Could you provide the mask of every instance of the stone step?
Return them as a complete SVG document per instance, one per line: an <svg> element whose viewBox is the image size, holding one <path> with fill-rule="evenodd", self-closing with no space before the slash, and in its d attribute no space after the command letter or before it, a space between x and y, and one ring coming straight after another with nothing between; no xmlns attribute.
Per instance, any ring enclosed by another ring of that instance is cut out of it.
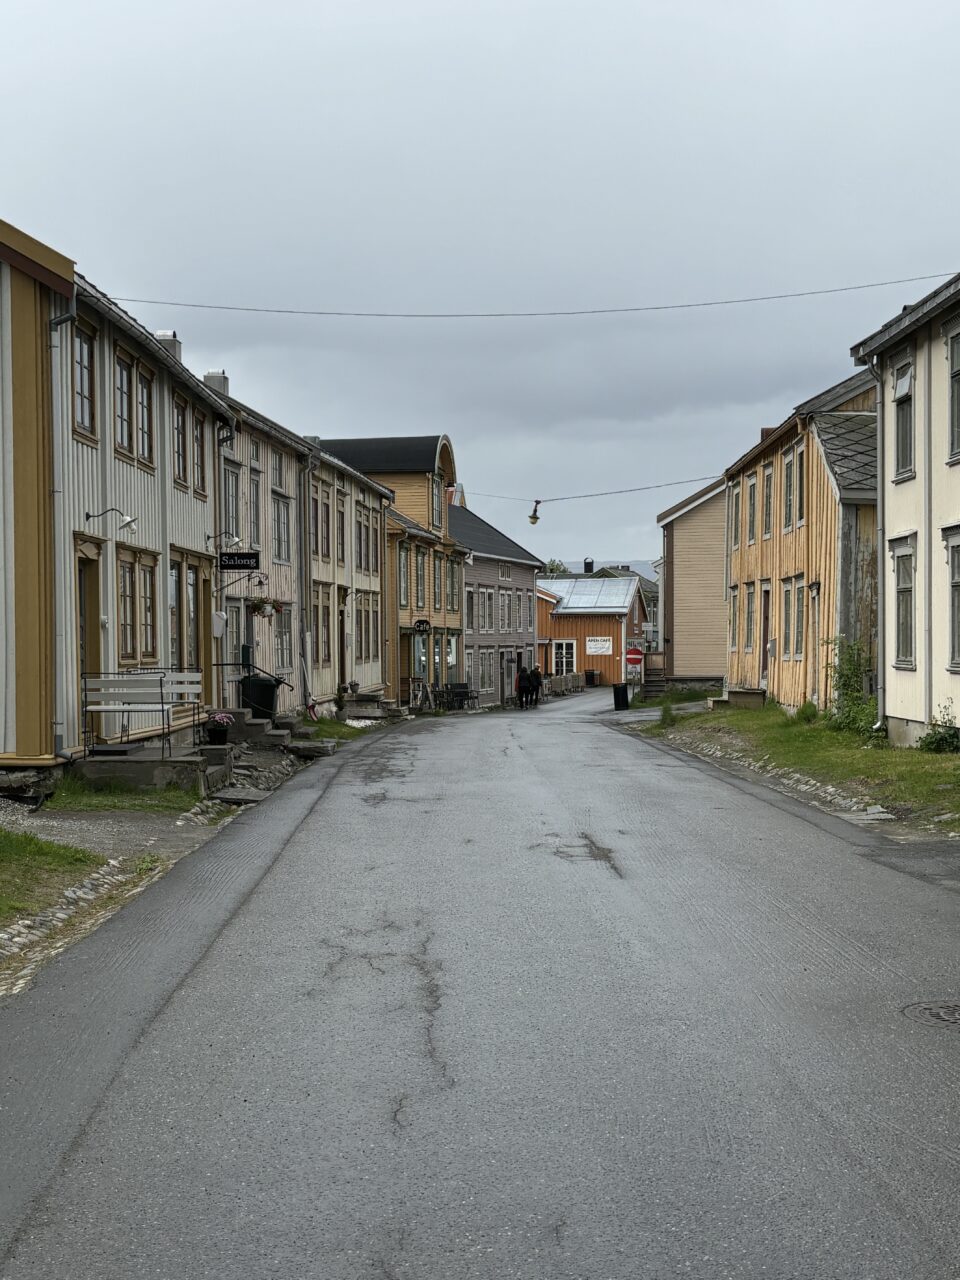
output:
<svg viewBox="0 0 960 1280"><path fill-rule="evenodd" d="M272 721L265 719L251 719L240 721L229 727L231 740L235 742L246 742L257 743L263 740L266 734L272 730Z"/></svg>
<svg viewBox="0 0 960 1280"><path fill-rule="evenodd" d="M212 798L226 804L237 805L253 804L269 797L272 792L249 786L231 786L220 789L213 794Z"/></svg>
<svg viewBox="0 0 960 1280"><path fill-rule="evenodd" d="M218 708L211 708L210 714L219 711L223 712L232 716L236 722L249 722L253 717L253 712L248 708L243 708L226 706Z"/></svg>
<svg viewBox="0 0 960 1280"><path fill-rule="evenodd" d="M338 745L337 740L331 739L322 740L303 741L299 740L290 742L286 749L288 754L292 755L299 759L312 759L334 755Z"/></svg>
<svg viewBox="0 0 960 1280"><path fill-rule="evenodd" d="M260 740L264 746L287 747L291 740L291 734L289 730L283 729L271 729L265 731Z"/></svg>

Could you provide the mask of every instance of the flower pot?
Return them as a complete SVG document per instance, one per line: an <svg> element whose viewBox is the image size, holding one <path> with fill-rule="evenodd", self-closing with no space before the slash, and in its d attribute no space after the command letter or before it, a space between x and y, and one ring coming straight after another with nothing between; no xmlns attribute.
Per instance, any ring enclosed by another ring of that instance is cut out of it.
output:
<svg viewBox="0 0 960 1280"><path fill-rule="evenodd" d="M212 723L208 723L207 728L207 738L210 745L222 746L227 744L229 733L229 726Z"/></svg>
<svg viewBox="0 0 960 1280"><path fill-rule="evenodd" d="M348 719L349 713L346 707L342 707L337 709L335 713L336 719L341 722L345 722Z"/></svg>
<svg viewBox="0 0 960 1280"><path fill-rule="evenodd" d="M355 681L351 681L349 684L349 689L354 695L358 693L360 688L359 682Z"/></svg>

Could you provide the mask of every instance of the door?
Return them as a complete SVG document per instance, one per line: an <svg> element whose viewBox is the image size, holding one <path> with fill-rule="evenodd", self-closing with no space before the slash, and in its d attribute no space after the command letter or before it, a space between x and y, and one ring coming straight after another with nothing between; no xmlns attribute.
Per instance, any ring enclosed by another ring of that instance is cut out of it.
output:
<svg viewBox="0 0 960 1280"><path fill-rule="evenodd" d="M557 675L572 674L575 670L575 648L576 642L572 640L553 641L553 673Z"/></svg>
<svg viewBox="0 0 960 1280"><path fill-rule="evenodd" d="M770 625L770 609L771 591L769 583L761 586L760 653L760 687L766 690L768 678Z"/></svg>
<svg viewBox="0 0 960 1280"><path fill-rule="evenodd" d="M347 666L347 636L345 600L341 597L338 609L338 666L337 679L339 687L348 683Z"/></svg>
<svg viewBox="0 0 960 1280"><path fill-rule="evenodd" d="M81 554L77 560L77 638L78 644L77 669L79 677L86 673L95 674L101 671L100 585L100 560ZM81 740L86 728L82 720L83 680L78 679L76 714L80 727L77 741Z"/></svg>

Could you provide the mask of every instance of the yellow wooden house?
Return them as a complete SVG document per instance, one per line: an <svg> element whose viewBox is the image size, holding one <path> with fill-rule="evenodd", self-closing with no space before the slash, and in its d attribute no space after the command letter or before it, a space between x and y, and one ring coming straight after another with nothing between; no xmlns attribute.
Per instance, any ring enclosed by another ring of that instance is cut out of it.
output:
<svg viewBox="0 0 960 1280"><path fill-rule="evenodd" d="M738 691L761 692L794 709L809 700L822 708L830 703L833 648L840 638L860 643L874 662L876 649L876 449L875 381L870 373L859 373L798 406L779 427L764 430L760 442L725 471L727 515L726 544L728 623L727 683L733 699Z"/></svg>

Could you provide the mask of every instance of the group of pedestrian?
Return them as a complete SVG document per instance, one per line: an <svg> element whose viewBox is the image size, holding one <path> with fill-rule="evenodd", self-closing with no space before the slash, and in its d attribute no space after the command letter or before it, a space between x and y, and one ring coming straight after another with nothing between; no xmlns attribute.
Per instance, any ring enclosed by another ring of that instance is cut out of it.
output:
<svg viewBox="0 0 960 1280"><path fill-rule="evenodd" d="M521 666L515 680L515 691L518 705L520 709L538 707L543 681L544 680L538 663L529 671L525 666Z"/></svg>

